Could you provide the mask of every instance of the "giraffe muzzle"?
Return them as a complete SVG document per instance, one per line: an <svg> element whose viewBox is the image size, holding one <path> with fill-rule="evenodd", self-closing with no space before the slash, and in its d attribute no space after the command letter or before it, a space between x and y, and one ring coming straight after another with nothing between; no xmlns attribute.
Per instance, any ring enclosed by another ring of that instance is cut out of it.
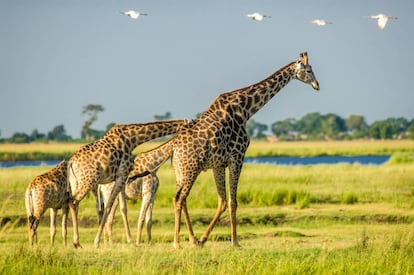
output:
<svg viewBox="0 0 414 275"><path fill-rule="evenodd" d="M313 81L311 84L313 88L314 89L318 91L320 90L319 83L317 81Z"/></svg>

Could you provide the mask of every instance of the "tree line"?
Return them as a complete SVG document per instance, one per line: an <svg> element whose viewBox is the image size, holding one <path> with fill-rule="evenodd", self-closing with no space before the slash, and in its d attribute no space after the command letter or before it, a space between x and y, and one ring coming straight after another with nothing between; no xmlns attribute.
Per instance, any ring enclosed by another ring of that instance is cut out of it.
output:
<svg viewBox="0 0 414 275"><path fill-rule="evenodd" d="M272 123L269 130L267 125L259 123L251 119L247 125L247 130L250 136L254 138L267 138L266 132L270 130L273 136L280 140L339 140L362 139L404 139L409 138L414 139L414 118L410 121L403 117L395 118L389 118L380 121L376 121L369 125L363 115L351 115L347 118L343 118L335 114L321 114L316 112L307 114L299 119L290 118Z"/></svg>
<svg viewBox="0 0 414 275"><path fill-rule="evenodd" d="M308 140L339 140L362 139L405 139L409 138L414 139L414 118L410 121L403 117L395 118L389 118L380 121L376 121L369 125L363 115L351 115L347 118L343 118L337 115L331 113L327 114L321 114L316 112L307 114L299 119L289 118L279 121L274 122L270 126L250 119L247 124L247 132L252 138L259 139L263 139L270 138L285 141ZM56 141L63 142L84 141L88 142L96 140L102 137L115 123L109 123L104 130L98 130L91 128L92 124L98 119L98 113L104 111L102 105L90 104L83 107L82 114L87 117L81 129L81 139L74 139L67 134L63 124L55 126L46 134L41 133L35 129L29 134L22 132L15 133L9 138L0 138L0 143L22 143ZM154 115L154 120L165 120L173 118L171 112L166 112L165 114L159 115Z"/></svg>

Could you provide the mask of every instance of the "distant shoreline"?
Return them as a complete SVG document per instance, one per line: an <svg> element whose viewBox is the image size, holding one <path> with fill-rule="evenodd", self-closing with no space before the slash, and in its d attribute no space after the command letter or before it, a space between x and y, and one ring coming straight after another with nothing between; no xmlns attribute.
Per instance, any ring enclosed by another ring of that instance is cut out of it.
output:
<svg viewBox="0 0 414 275"><path fill-rule="evenodd" d="M252 140L250 145L246 153L246 157L305 157L328 156L359 156L363 155L368 156L391 155L398 153L410 154L414 154L414 140L376 140L340 141L317 141L273 142L257 140ZM69 159L83 144L75 143L31 143L29 144L0 144L0 161L44 161ZM134 153L137 153L149 150L161 144L160 142L147 142L137 147Z"/></svg>

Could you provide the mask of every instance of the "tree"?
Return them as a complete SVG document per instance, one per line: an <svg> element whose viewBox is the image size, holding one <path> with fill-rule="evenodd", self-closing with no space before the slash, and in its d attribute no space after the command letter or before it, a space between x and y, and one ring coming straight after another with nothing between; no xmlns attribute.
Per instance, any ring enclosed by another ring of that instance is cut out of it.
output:
<svg viewBox="0 0 414 275"><path fill-rule="evenodd" d="M322 127L321 125L322 117L319 113L315 112L316 113L311 113L307 114L301 118L298 122L298 128L301 134L309 136L312 139L319 139L322 132Z"/></svg>
<svg viewBox="0 0 414 275"><path fill-rule="evenodd" d="M83 107L82 115L88 115L88 119L85 122L82 128L81 135L81 137L88 140L92 140L94 139L93 135L90 134L91 129L90 128L93 123L97 120L97 114L100 112L104 111L104 108L100 105L92 104L90 104Z"/></svg>
<svg viewBox="0 0 414 275"><path fill-rule="evenodd" d="M39 140L46 139L46 135L42 133L41 133L36 129L34 130L33 130L30 136L30 138L32 141L37 140Z"/></svg>
<svg viewBox="0 0 414 275"><path fill-rule="evenodd" d="M355 138L359 138L363 137L367 135L367 131L369 127L367 123L366 122L364 117L360 115L350 115L345 121L346 126L351 135Z"/></svg>
<svg viewBox="0 0 414 275"><path fill-rule="evenodd" d="M284 139L290 135L294 134L294 133L297 129L297 122L295 119L291 118L287 118L287 119L280 121L274 122L271 126L271 130L273 134L283 139Z"/></svg>
<svg viewBox="0 0 414 275"><path fill-rule="evenodd" d="M67 134L66 136L66 131L64 127L64 125L57 125L59 126L55 126L48 134L48 139L50 140L63 141L67 141L71 139Z"/></svg>
<svg viewBox="0 0 414 275"><path fill-rule="evenodd" d="M414 139L414 119L412 119L408 125L407 128L407 133L409 138Z"/></svg>
<svg viewBox="0 0 414 275"><path fill-rule="evenodd" d="M17 132L18 133L14 133L12 137L9 140L9 142L16 143L29 143L31 141L30 137L26 134L25 133Z"/></svg>
<svg viewBox="0 0 414 275"><path fill-rule="evenodd" d="M356 130L360 131L366 129L368 126L366 122L364 117L360 115L350 115L349 117L345 119L345 123L347 128L351 131Z"/></svg>
<svg viewBox="0 0 414 275"><path fill-rule="evenodd" d="M346 132L346 129L345 122L342 118L337 115L333 114L327 114L322 117L321 126L322 133L326 136L330 138L335 138L333 139L339 138L339 134Z"/></svg>
<svg viewBox="0 0 414 275"><path fill-rule="evenodd" d="M391 139L393 136L393 129L392 124L386 121L376 121L370 126L369 130L369 134L371 138L376 139Z"/></svg>
<svg viewBox="0 0 414 275"><path fill-rule="evenodd" d="M265 136L264 132L268 130L268 126L266 124L262 124L257 122L252 119L250 119L247 124L246 127L247 132L249 136L256 138L264 138Z"/></svg>
<svg viewBox="0 0 414 275"><path fill-rule="evenodd" d="M167 112L163 115L154 115L154 119L157 120L167 120L171 119L172 115L171 112Z"/></svg>

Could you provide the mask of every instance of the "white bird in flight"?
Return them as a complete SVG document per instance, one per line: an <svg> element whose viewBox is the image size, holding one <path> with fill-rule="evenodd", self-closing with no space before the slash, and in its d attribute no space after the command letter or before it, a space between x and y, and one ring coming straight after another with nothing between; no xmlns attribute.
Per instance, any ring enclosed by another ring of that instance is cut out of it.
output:
<svg viewBox="0 0 414 275"><path fill-rule="evenodd" d="M266 15L255 12L255 13L245 15L248 17L256 21L261 21L265 18L271 18L271 16Z"/></svg>
<svg viewBox="0 0 414 275"><path fill-rule="evenodd" d="M318 26L324 26L328 24L332 24L332 22L326 21L322 19L316 19L311 21L308 23L314 24Z"/></svg>
<svg viewBox="0 0 414 275"><path fill-rule="evenodd" d="M382 14L377 14L379 15L375 15L369 16L369 18L377 20L378 26L381 30L384 29L389 19L397 19L397 17L393 16L389 16Z"/></svg>
<svg viewBox="0 0 414 275"><path fill-rule="evenodd" d="M121 12L121 14L125 15L133 19L137 19L141 16L146 16L149 14L145 13L141 13L133 10L128 10L130 11Z"/></svg>

